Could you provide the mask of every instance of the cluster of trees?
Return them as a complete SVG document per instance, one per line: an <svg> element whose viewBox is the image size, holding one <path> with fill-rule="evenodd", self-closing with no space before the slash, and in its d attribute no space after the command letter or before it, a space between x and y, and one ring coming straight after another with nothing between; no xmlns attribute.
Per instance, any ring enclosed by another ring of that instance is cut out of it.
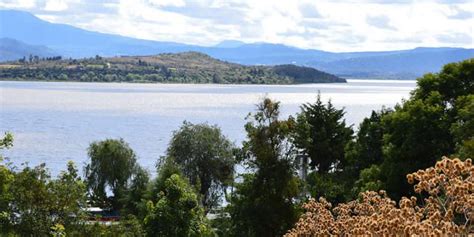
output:
<svg viewBox="0 0 474 237"><path fill-rule="evenodd" d="M240 148L228 140L215 125L185 123L173 134L166 154L157 164L157 177L151 178L146 170L137 164L135 154L125 141L112 139L91 143L88 152L90 160L84 170L84 180L80 177L72 162L56 180L50 178L44 165L19 171L4 162L0 166L0 222L2 231L21 235L61 233L75 234L98 233L105 235L122 234L136 236L281 236L291 229L303 211L303 204L310 198L324 197L335 205L356 198L360 192L386 189L386 195L394 200L414 194L404 176L430 166L444 155L457 156L462 160L474 156L474 59L465 61L446 65L440 73L426 75L420 79L410 98L391 109L375 111L361 123L356 131L344 121L345 110L336 108L329 102L323 103L318 95L315 102L302 105L299 114L281 119L279 102L266 98L258 104L256 111L247 117L248 122L245 126L247 137ZM119 224L107 226L88 221L83 210L87 206L97 206L119 211L121 218ZM0 148L11 147L12 136L6 136ZM326 201L319 204L310 201L314 207L326 207ZM235 173L236 167L245 168L243 173ZM381 199L369 194L368 198Z"/></svg>
<svg viewBox="0 0 474 237"><path fill-rule="evenodd" d="M174 54L162 54L155 56L103 58L99 56L86 59L64 59L57 57L42 59L36 56L30 56L29 61L25 58L17 62L7 62L8 66L0 68L0 80L37 80L99 82L150 82L173 83L222 83L245 84L279 84L345 82L345 79L308 67L304 67L293 65L265 66L247 66L229 63L214 59L204 54L193 52Z"/></svg>
<svg viewBox="0 0 474 237"><path fill-rule="evenodd" d="M24 64L28 64L37 63L40 61L57 61L62 59L62 56L43 57L41 59L40 57L36 55L32 55L30 54L28 58L28 60L25 56L17 61L19 62L17 63Z"/></svg>

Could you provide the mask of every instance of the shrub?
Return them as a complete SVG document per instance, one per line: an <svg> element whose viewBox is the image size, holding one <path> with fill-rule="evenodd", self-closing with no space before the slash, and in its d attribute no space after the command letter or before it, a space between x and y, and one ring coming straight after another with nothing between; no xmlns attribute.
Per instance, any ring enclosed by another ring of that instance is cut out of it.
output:
<svg viewBox="0 0 474 237"><path fill-rule="evenodd" d="M474 206L474 167L470 158L462 161L457 158L451 159L444 157L435 166L407 175L407 179L410 184L414 184L414 191L424 198L424 202L419 202L416 197L403 197L398 204L387 196L385 191L369 191L361 193L359 199L341 204L333 208L331 204L321 197L318 201L312 199L304 205L306 212L301 217L293 229L287 233L285 237L331 235L394 235L441 236L466 235L473 232Z"/></svg>

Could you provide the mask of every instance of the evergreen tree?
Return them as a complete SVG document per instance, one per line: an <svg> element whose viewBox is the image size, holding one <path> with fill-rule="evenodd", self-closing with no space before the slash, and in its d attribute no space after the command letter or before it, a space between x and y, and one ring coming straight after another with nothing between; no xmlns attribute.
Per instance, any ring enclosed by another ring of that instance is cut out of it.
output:
<svg viewBox="0 0 474 237"><path fill-rule="evenodd" d="M289 141L289 135L294 123L292 119L286 120L279 120L279 103L266 98L258 106L257 112L250 117L250 121L246 124L247 138L243 145L244 162L256 173L243 175L243 182L237 185L236 190L233 195L230 210L233 226L233 231L236 236L279 236L292 226L296 219L297 213L294 203L294 199L298 194L298 182L293 164L294 154L291 143Z"/></svg>
<svg viewBox="0 0 474 237"><path fill-rule="evenodd" d="M301 108L301 112L297 116L297 122L294 134L294 141L296 145L310 160L310 167L317 170L320 174L326 173L332 169L334 170L343 164L345 155L344 149L346 144L350 141L353 132L350 126L346 126L344 118L345 113L343 109L336 109L330 101L325 105L321 100L319 93L314 104L306 103Z"/></svg>

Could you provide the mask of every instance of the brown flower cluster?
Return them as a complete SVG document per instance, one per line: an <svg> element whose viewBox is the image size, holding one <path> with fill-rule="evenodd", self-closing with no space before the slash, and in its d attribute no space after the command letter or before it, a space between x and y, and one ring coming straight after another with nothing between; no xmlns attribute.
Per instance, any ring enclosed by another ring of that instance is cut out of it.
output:
<svg viewBox="0 0 474 237"><path fill-rule="evenodd" d="M318 201L313 199L304 205L306 212L301 217L293 229L287 233L285 237L343 235L381 236L466 236L474 231L474 188L474 167L470 158L464 161L444 157L435 166L407 175L408 182L414 185L415 191L425 197L423 202L418 202L416 197L407 198L403 197L398 204L386 196L385 191L374 192L370 191L361 193L359 200L343 203L334 208L323 197Z"/></svg>

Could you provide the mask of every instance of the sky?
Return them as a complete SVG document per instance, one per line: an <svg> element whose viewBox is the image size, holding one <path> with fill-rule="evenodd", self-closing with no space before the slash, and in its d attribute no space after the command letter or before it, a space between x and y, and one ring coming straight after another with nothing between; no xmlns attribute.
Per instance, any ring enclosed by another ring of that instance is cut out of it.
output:
<svg viewBox="0 0 474 237"><path fill-rule="evenodd" d="M248 43L258 42L277 43L302 48L307 48L338 52L351 51L370 51L408 49L418 47L455 47L474 48L474 0L309 0L244 0L240 1L228 0L205 0L201 1L173 0L0 0L0 8L22 10L30 12L43 19L51 22L68 24L89 30L159 41L168 41L207 46L215 45L224 40L236 40Z"/></svg>

